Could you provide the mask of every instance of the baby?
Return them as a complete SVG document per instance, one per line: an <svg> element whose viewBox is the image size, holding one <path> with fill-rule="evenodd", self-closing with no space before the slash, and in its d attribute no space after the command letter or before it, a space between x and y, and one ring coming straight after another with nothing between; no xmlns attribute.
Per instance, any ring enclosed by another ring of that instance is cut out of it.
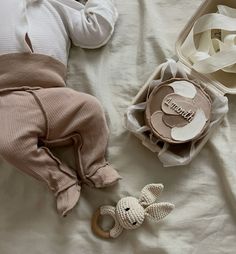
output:
<svg viewBox="0 0 236 254"><path fill-rule="evenodd" d="M55 194L58 212L64 216L75 206L79 199L81 184L87 184L92 187L101 188L115 184L120 178L119 174L105 161L105 155L108 139L108 130L103 110L98 100L94 97L65 87L66 66L71 42L75 45L85 48L97 48L106 44L113 32L115 23L118 15L112 0L88 0L85 5L73 0L9 0L1 2L0 15L1 28L0 49L0 116L1 120L0 151L1 157L20 170L46 183L51 191ZM53 154L50 149L55 147L72 145L76 162L76 170L72 169Z"/></svg>

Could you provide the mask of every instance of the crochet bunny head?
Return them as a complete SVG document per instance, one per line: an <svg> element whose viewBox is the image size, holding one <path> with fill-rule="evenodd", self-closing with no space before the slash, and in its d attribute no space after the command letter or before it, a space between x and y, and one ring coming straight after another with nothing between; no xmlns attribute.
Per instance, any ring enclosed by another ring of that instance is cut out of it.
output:
<svg viewBox="0 0 236 254"><path fill-rule="evenodd" d="M144 222L145 216L145 209L140 205L139 200L133 197L126 197L124 198L123 198L117 203L116 210L115 209L117 219L122 227L129 230L137 228Z"/></svg>
<svg viewBox="0 0 236 254"><path fill-rule="evenodd" d="M131 230L135 229L141 226L147 217L155 222L157 222L168 215L174 208L173 204L165 202L157 203L155 202L161 193L164 187L162 184L149 184L142 189L140 197L138 199L133 197L124 197L117 203L116 207L110 206L104 206L100 207L98 215L108 215L112 216L115 222L113 228L109 232L105 232L100 229L97 231L98 228L96 223L94 223L95 227L92 224L93 231L100 236L107 238L116 238L121 234L124 229ZM98 221L95 217L94 222Z"/></svg>

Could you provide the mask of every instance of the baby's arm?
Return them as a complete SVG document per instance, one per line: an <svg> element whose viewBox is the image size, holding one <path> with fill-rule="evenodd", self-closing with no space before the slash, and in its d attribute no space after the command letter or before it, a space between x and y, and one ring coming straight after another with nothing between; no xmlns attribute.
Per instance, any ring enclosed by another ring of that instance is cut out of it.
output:
<svg viewBox="0 0 236 254"><path fill-rule="evenodd" d="M69 35L72 41L75 46L79 46L85 48L97 48L102 46L107 43L113 33L116 20L117 20L118 14L114 4L112 0L88 0L84 6L81 5L79 9L69 8L66 9L66 16L68 28Z"/></svg>

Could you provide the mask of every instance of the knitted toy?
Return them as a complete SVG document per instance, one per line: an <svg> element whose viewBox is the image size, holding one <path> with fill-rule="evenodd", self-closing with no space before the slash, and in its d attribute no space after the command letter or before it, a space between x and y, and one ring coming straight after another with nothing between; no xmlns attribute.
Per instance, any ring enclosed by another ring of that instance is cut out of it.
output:
<svg viewBox="0 0 236 254"><path fill-rule="evenodd" d="M147 184L142 190L139 199L132 197L127 197L120 199L116 206L117 207L109 206L110 205L101 206L95 213L92 220L92 229L95 234L103 238L116 238L122 233L123 229L132 230L137 228L141 226L146 218L148 218L156 222L162 219L170 213L174 209L174 205L170 203L164 202L159 203L155 203L156 199L161 193L164 187L162 184ZM114 220L114 225L112 229L108 231L104 231L98 224L99 217L105 215L110 215Z"/></svg>

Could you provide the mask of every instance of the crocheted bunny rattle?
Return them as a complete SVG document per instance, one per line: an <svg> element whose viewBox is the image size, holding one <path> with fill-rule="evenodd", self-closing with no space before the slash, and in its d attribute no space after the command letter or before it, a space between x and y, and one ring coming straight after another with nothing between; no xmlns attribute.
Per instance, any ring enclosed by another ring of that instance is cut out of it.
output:
<svg viewBox="0 0 236 254"><path fill-rule="evenodd" d="M161 193L164 188L163 184L147 184L142 190L139 199L132 197L127 197L120 199L115 207L107 205L100 207L94 214L92 220L92 229L95 234L103 238L116 238L122 233L124 229L131 230L135 229L141 226L147 217L155 222L157 222L165 217L174 209L174 205L170 203L166 202L157 203L155 202ZM113 228L108 231L104 231L99 225L98 222L99 216L109 215L114 219L114 224Z"/></svg>

